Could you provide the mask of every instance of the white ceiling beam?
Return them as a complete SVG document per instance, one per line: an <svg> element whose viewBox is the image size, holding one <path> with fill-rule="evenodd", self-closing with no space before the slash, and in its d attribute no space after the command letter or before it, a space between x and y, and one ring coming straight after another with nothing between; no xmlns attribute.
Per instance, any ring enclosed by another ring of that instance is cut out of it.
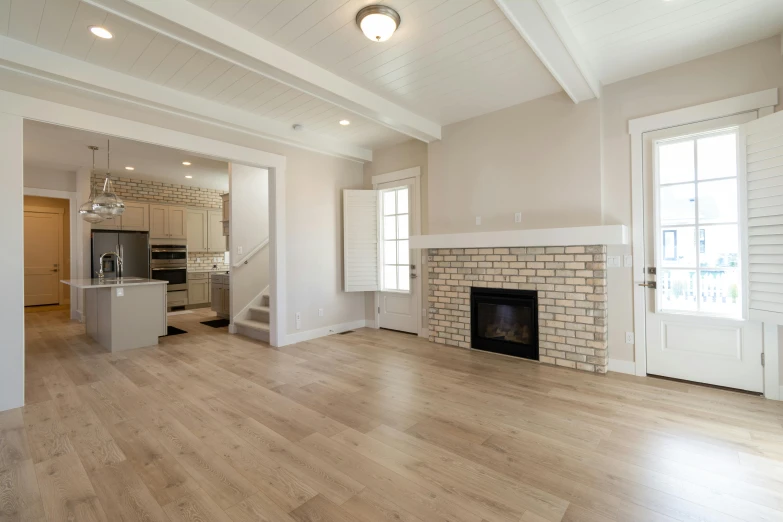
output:
<svg viewBox="0 0 783 522"><path fill-rule="evenodd" d="M587 59L583 54L580 46L558 6L555 0L494 0L499 7L574 103L600 97L600 83L592 71Z"/></svg>
<svg viewBox="0 0 783 522"><path fill-rule="evenodd" d="M429 143L441 139L441 125L341 77L186 0L83 0L88 3L176 40L334 104L399 132Z"/></svg>
<svg viewBox="0 0 783 522"><path fill-rule="evenodd" d="M358 161L372 161L372 151L306 131L296 132L289 125L221 104L79 60L13 39L0 35L0 67L85 91L172 113L281 143Z"/></svg>

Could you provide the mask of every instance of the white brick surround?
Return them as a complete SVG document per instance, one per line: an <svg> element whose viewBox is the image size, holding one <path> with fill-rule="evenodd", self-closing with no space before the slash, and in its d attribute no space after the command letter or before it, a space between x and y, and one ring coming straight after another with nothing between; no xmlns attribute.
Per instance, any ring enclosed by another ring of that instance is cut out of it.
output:
<svg viewBox="0 0 783 522"><path fill-rule="evenodd" d="M606 245L547 247L430 249L428 258L429 280L429 305L428 309L430 340L437 343L466 348L470 348L470 287L478 287L533 290L538 291L540 362L600 373L607 372L607 304L606 281Z"/></svg>

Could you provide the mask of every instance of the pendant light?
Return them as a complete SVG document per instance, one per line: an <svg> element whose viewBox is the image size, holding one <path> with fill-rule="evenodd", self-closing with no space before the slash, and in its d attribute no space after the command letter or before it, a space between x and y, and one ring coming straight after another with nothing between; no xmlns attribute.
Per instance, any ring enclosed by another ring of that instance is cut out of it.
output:
<svg viewBox="0 0 783 522"><path fill-rule="evenodd" d="M99 215L105 218L122 215L125 208L124 202L115 193L111 179L110 166L110 142L108 142L107 149L107 171L102 192L96 196L93 202L93 210Z"/></svg>
<svg viewBox="0 0 783 522"><path fill-rule="evenodd" d="M98 214L93 210L93 206L95 197L95 183L92 177L95 169L95 152L99 148L96 146L87 146L91 151L92 149L93 167L90 173L90 196L87 202L86 202L79 207L79 214L84 220L90 223L98 223L103 221L103 217Z"/></svg>

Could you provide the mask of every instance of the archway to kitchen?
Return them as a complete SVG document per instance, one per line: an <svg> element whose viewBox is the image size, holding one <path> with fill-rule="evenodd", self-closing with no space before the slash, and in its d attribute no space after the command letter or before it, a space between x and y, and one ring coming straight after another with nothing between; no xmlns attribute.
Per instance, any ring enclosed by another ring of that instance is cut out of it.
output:
<svg viewBox="0 0 783 522"><path fill-rule="evenodd" d="M281 312L285 302L284 272L285 260L283 234L285 157L207 138L6 92L0 95L0 132L4 138L1 145L2 157L7 158L3 168L7 189L0 194L1 207L6 214L6 226L3 233L9 247L2 252L3 263L6 269L0 276L7 291L0 301L0 308L3 312L1 321L8 335L0 357L0 410L18 407L24 403L24 334L23 303L24 287L22 202L24 164L23 157L25 121L52 124L133 141L170 148L199 157L221 158L233 164L263 169L268 172L269 216L268 262L269 268L269 304L270 344L277 345L286 337ZM90 225L77 219L73 227L74 236L81 241L74 254L77 275L86 278L91 270ZM89 182L79 184L76 193L77 208L89 198ZM87 312L79 309L77 303L74 316Z"/></svg>

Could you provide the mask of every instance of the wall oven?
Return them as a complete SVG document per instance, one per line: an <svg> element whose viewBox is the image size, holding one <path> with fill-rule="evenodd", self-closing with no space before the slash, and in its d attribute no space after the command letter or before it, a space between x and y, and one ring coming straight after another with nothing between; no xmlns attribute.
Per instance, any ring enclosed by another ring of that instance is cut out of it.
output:
<svg viewBox="0 0 783 522"><path fill-rule="evenodd" d="M150 265L150 277L153 279L168 281L168 292L175 291L187 290L187 247L184 245L161 245L152 245L150 256L151 260Z"/></svg>

